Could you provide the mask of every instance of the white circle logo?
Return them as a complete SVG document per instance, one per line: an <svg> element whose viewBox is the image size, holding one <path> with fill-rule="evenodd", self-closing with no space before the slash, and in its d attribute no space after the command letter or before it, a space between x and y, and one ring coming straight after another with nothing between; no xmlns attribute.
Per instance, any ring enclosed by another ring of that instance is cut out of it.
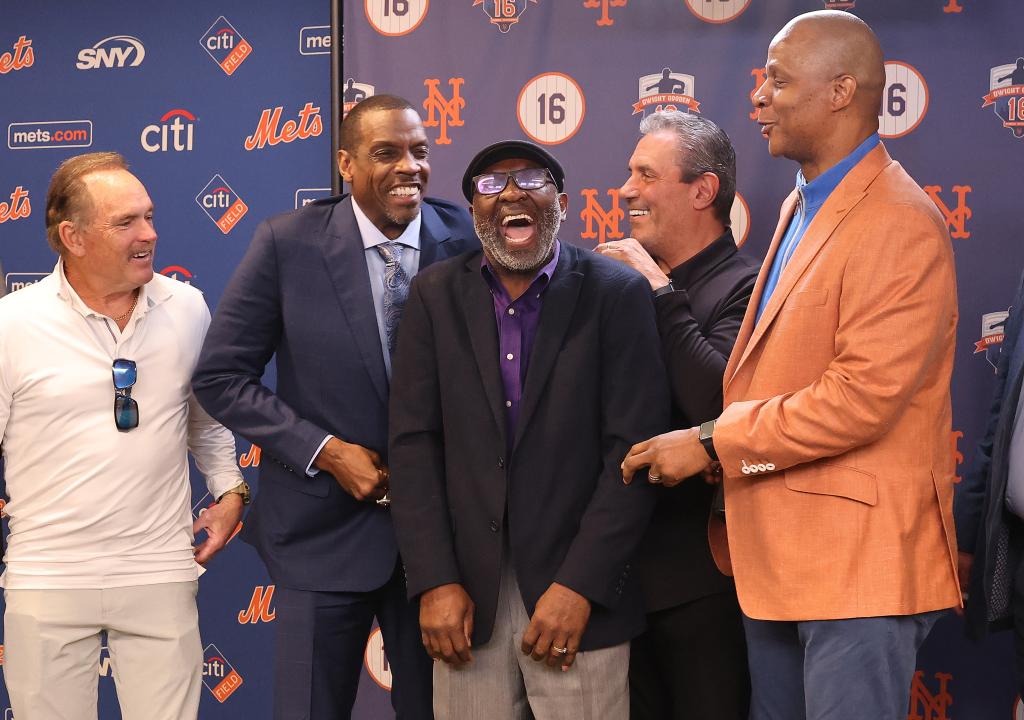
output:
<svg viewBox="0 0 1024 720"><path fill-rule="evenodd" d="M568 75L557 72L549 72L537 76L527 82L520 92L517 103L517 114L521 128L534 141L545 144L559 144L569 139L579 130L585 115L585 99L579 84Z"/></svg>
<svg viewBox="0 0 1024 720"><path fill-rule="evenodd" d="M879 119L879 135L884 138L900 138L912 132L920 123L927 112L929 101L928 88L922 75L911 65L898 61L886 61L885 66L886 80Z"/></svg>
<svg viewBox="0 0 1024 720"><path fill-rule="evenodd" d="M429 8L429 0L364 0L364 7L366 16L372 27L381 34L387 36L401 36L412 32L421 24Z"/></svg>
<svg viewBox="0 0 1024 720"><path fill-rule="evenodd" d="M364 654L364 662L369 675L379 686L388 691L392 689L392 673L385 652L380 627L373 630L369 637Z"/></svg>
<svg viewBox="0 0 1024 720"><path fill-rule="evenodd" d="M743 13L750 4L751 0L685 0L686 5L694 15L706 22L718 24L730 22Z"/></svg>
<svg viewBox="0 0 1024 720"><path fill-rule="evenodd" d="M750 214L749 207L744 198L736 191L735 198L730 213L730 219L733 236L737 247L742 247L746 241L749 233L750 223Z"/></svg>

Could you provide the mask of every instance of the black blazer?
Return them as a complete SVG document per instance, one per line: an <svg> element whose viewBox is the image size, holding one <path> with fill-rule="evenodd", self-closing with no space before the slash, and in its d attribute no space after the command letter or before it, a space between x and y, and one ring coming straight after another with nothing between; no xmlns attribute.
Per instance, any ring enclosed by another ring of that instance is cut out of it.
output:
<svg viewBox="0 0 1024 720"><path fill-rule="evenodd" d="M414 279L399 334L393 376L390 455L393 516L412 597L445 583L461 583L475 603L473 643L486 643L492 632L498 594L504 532L508 533L513 563L527 612L531 614L539 597L556 580L590 599L593 611L580 647L584 650L619 644L638 634L643 628L642 600L629 564L651 512L654 495L644 475L628 486L622 483L620 465L629 446L667 429L668 389L659 350L649 285L633 269L565 243L546 293L525 383L518 428L506 428L497 331L492 296L481 274L479 251L435 265ZM515 437L511 454L506 449L508 431Z"/></svg>
<svg viewBox="0 0 1024 720"><path fill-rule="evenodd" d="M298 589L329 591L368 591L385 584L394 571L397 549L389 513L373 503L355 501L326 472L310 478L304 471L327 433L386 454L388 384L361 237L349 198L340 196L314 202L299 210L272 217L260 224L246 253L227 286L213 316L193 380L194 392L202 405L214 418L263 449L258 491L242 530L242 538L257 548L275 583ZM479 245L467 212L449 203L430 199L422 205L420 268ZM276 357L276 392L264 385L260 379L272 357Z"/></svg>

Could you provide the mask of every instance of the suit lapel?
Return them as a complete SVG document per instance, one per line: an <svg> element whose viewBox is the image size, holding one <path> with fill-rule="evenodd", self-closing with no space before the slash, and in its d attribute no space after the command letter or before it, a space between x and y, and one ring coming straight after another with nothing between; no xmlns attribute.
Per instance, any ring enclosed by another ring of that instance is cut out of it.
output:
<svg viewBox="0 0 1024 720"><path fill-rule="evenodd" d="M555 362L574 313L584 275L576 269L578 249L563 242L555 272L544 296L538 328L528 367L515 437L516 445L521 439L523 428L527 427L531 417L537 406Z"/></svg>
<svg viewBox="0 0 1024 720"><path fill-rule="evenodd" d="M499 345L493 299L480 271L481 254L475 252L465 264L464 271L459 277L459 294L472 349L492 414L504 440L506 434L504 408L504 391L499 366Z"/></svg>
<svg viewBox="0 0 1024 720"><path fill-rule="evenodd" d="M348 322L364 365L382 402L387 404L388 386L379 331L360 232L352 209L351 198L347 198L336 206L328 222L327 231L319 236L319 240L328 272L335 289L342 310Z"/></svg>
<svg viewBox="0 0 1024 720"><path fill-rule="evenodd" d="M420 235L420 252L418 269L422 270L430 265L438 259L443 259L448 256L444 251L444 245L450 238L450 232L432 206L424 202L421 206L422 221Z"/></svg>

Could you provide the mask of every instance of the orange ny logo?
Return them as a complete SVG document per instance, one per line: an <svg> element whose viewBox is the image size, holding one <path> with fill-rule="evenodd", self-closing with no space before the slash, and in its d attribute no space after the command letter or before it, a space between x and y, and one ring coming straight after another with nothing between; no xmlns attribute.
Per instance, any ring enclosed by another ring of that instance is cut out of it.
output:
<svg viewBox="0 0 1024 720"><path fill-rule="evenodd" d="M428 113L428 119L423 123L425 127L440 127L440 135L436 141L438 145L452 144L448 134L448 126L460 127L464 124L461 118L460 112L465 106L465 101L460 94L460 88L464 82L464 78L450 78L448 82L452 90L452 97L447 99L439 88L440 79L427 79L423 82L428 89L428 97L423 103L423 107Z"/></svg>
<svg viewBox="0 0 1024 720"><path fill-rule="evenodd" d="M254 589L248 608L238 613L238 623L243 624L255 624L261 622L271 622L276 618L276 612L270 606L275 589L275 585L261 586L257 585Z"/></svg>
<svg viewBox="0 0 1024 720"><path fill-rule="evenodd" d="M943 7L943 12L948 14L949 13L960 13L963 11L963 7L958 3L958 0L948 0L947 5Z"/></svg>
<svg viewBox="0 0 1024 720"><path fill-rule="evenodd" d="M953 239L966 239L972 235L966 228L966 224L973 214L967 203L967 196L972 190L972 186L963 186L957 185L952 187L952 191L957 198L955 207L951 210L942 199L940 195L943 189L939 186L931 185L923 188L928 194L942 213L949 228Z"/></svg>
<svg viewBox="0 0 1024 720"><path fill-rule="evenodd" d="M606 194L611 197L612 203L610 211L606 211L597 199L598 191L595 187L581 190L581 195L585 198L586 204L579 217L586 223L586 228L580 237L584 239L598 239L598 244L603 244L607 240L620 239L624 237L618 226L625 216L619 205L619 198L617 189L609 189Z"/></svg>
<svg viewBox="0 0 1024 720"><path fill-rule="evenodd" d="M964 459L963 453L959 451L959 442L963 435L962 431L955 430L951 432L951 441L954 459L955 461L955 467L957 468L963 463ZM962 479L960 475L954 475L954 483L959 483Z"/></svg>
<svg viewBox="0 0 1024 720"><path fill-rule="evenodd" d="M948 684L953 675L946 673L936 673L935 678L939 683L938 693L933 694L924 683L924 671L917 671L914 675L912 680L910 698L910 706L907 720L950 720L947 710L953 702L953 698L948 689Z"/></svg>
<svg viewBox="0 0 1024 720"><path fill-rule="evenodd" d="M586 8L601 8L601 16L596 22L596 26L610 26L614 24L614 20L609 17L609 7L623 7L627 5L628 0L584 0L583 5Z"/></svg>
<svg viewBox="0 0 1024 720"><path fill-rule="evenodd" d="M256 467L260 466L261 458L261 448L253 444L247 452L239 457L239 464L241 468L252 467Z"/></svg>
<svg viewBox="0 0 1024 720"><path fill-rule="evenodd" d="M763 67L752 69L751 74L755 79L754 87L750 93L750 98L755 107L749 116L751 120L757 120L758 114L758 110L756 106L756 100L755 96L756 92L764 83L766 79L766 69Z"/></svg>

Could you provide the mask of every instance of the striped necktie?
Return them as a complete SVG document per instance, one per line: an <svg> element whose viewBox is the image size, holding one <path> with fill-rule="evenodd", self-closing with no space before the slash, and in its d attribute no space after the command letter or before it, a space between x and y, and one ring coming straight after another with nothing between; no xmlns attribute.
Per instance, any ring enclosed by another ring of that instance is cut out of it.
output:
<svg viewBox="0 0 1024 720"><path fill-rule="evenodd" d="M393 354L395 346L398 325L408 294L410 279L401 264L402 246L392 242L388 242L375 246L378 253L385 264L385 270L383 278L384 291L383 298L383 307L384 325L389 353Z"/></svg>

